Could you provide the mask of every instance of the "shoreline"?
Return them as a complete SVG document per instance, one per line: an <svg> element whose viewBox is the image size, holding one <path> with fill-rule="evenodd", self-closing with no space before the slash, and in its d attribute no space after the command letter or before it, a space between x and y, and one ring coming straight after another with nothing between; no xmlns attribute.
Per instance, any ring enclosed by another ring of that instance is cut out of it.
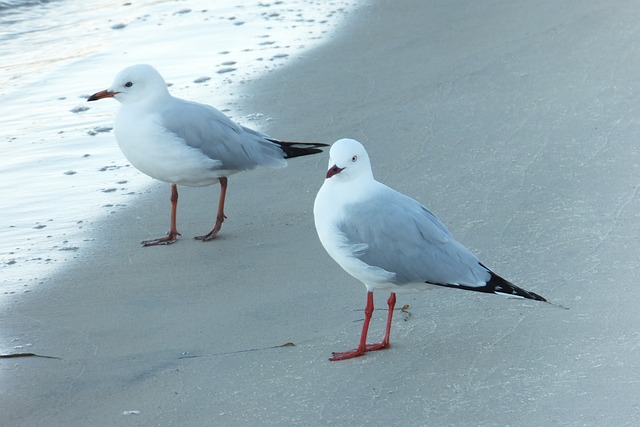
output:
<svg viewBox="0 0 640 427"><path fill-rule="evenodd" d="M329 142L350 136L367 145L377 179L431 207L455 235L496 273L571 310L531 302L448 289L398 296L398 306L409 304L410 315L398 316L391 334L391 348L348 361L329 363L329 354L355 346L359 333L366 290L328 258L314 233L312 203L323 179L329 153L290 160L287 169L262 169L230 176L226 220L219 238L206 244L191 239L212 226L219 186L181 191L178 224L183 239L169 247L141 248L138 241L167 229L169 185L159 183L122 211L106 219L93 256L57 277L50 287L30 293L3 313L0 321L20 343L30 342L29 351L62 360L27 358L2 361L0 406L11 425L394 425L633 425L640 422L635 394L640 368L635 352L638 340L635 275L640 202L634 172L640 156L636 146L640 95L634 90L640 55L640 14L630 1L572 2L572 7L542 0L534 4L493 3L491 10L470 1L462 8L416 1L366 4L330 41L245 88L251 111L265 114L268 134L276 138ZM377 293L371 340L382 334L385 293Z"/></svg>
<svg viewBox="0 0 640 427"><path fill-rule="evenodd" d="M244 83L279 67L305 50L320 43L352 10L355 0L340 0L330 3L314 3L292 0L255 4L239 7L229 0L220 0L213 9L202 0L190 0L190 9L182 9L175 2L142 1L120 7L98 0L91 10L67 1L54 5L39 4L0 11L0 18L15 13L7 24L6 61L10 66L0 72L0 78L10 83L0 98L0 113L6 121L0 139L5 155L0 163L1 191L4 197L0 204L5 226L0 251L0 304L32 291L40 281L65 267L64 263L83 254L93 222L112 213L131 200L131 194L141 191L152 181L129 165L114 142L112 118L118 102L86 103L90 94L108 85L119 70L133 62L150 62L164 75L175 96L213 104L222 110L235 115ZM38 49L46 44L65 45L81 33L85 35L74 46L73 58L52 51L38 55ZM260 117L245 116L238 121L250 124ZM136 16L140 17L124 25L113 22L125 22ZM117 46L127 45L126 53ZM28 27L37 27L39 31L30 31Z"/></svg>

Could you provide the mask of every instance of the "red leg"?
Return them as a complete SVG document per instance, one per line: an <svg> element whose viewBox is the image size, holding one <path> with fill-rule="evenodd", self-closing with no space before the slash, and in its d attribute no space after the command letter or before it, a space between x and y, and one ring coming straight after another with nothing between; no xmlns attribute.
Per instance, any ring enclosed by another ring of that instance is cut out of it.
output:
<svg viewBox="0 0 640 427"><path fill-rule="evenodd" d="M344 352L334 352L331 361L335 361L348 359L364 355L367 351L374 351L388 348L390 345L390 333L394 309L396 301L396 294L392 292L387 302L389 310L385 333L382 342L374 344L366 344L367 335L370 322L374 309L373 292L369 291L367 293L367 303L365 309L365 318L359 344L355 350Z"/></svg>
<svg viewBox="0 0 640 427"><path fill-rule="evenodd" d="M195 237L195 239L205 241L209 241L215 238L217 234L220 230L223 222L226 217L224 213L224 206L226 195L227 185L227 181L228 181L226 177L219 178L221 187L218 208L217 216L215 225L211 232L206 235L200 236Z"/></svg>
<svg viewBox="0 0 640 427"><path fill-rule="evenodd" d="M172 205L171 210L170 231L166 237L150 240L144 241L141 243L145 246L166 245L174 243L177 239L180 234L177 230L176 221L177 210L178 196L177 185L172 183L171 188L171 196L170 200Z"/></svg>
<svg viewBox="0 0 640 427"><path fill-rule="evenodd" d="M333 361L344 360L364 355L367 350L366 341L370 322L374 309L374 303L373 292L369 291L367 293L367 301L365 309L365 318L358 347L354 350L343 352L333 352L333 356L329 360Z"/></svg>
<svg viewBox="0 0 640 427"><path fill-rule="evenodd" d="M373 351L388 348L390 344L390 333L394 309L396 301L396 294L392 292L387 302L388 304L388 315L386 328L384 336L382 342L376 344L372 344L367 346L367 351Z"/></svg>

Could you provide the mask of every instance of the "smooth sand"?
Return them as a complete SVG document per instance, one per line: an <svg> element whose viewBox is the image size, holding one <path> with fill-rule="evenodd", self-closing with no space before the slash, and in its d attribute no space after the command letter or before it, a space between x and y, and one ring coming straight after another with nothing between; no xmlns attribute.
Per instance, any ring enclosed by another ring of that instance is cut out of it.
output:
<svg viewBox="0 0 640 427"><path fill-rule="evenodd" d="M355 137L368 146L377 178L425 203L491 268L518 284L569 308L447 289L399 296L398 305L410 304L410 314L398 313L392 332L392 348L349 361L328 362L331 351L353 348L359 335L366 290L326 256L315 235L312 214L313 198L323 179L327 154L292 160L286 170L259 170L230 178L226 223L218 240L205 244L190 239L211 228L218 188L182 189L178 224L184 238L171 247L141 248L138 241L163 234L168 225L168 185L162 183L99 226L93 254L0 313L3 335L33 345L24 350L61 359L2 359L0 365L2 424L14 426L417 425L619 426L640 424L640 337L637 306L639 261L638 132L640 125L640 9L634 1L436 2L410 1L366 4L332 42L307 53L304 58L248 87L250 109L272 118L267 129L274 137L329 142L344 136ZM378 339L387 313L377 310L370 338ZM387 296L382 294L375 299L381 309Z"/></svg>

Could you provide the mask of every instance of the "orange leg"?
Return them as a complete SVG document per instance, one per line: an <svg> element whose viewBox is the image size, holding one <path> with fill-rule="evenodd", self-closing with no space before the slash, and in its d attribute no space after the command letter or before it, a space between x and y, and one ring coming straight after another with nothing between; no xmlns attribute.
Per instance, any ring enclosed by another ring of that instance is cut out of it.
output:
<svg viewBox="0 0 640 427"><path fill-rule="evenodd" d="M394 309L396 301L396 294L392 292L387 302L388 306L388 315L386 327L384 336L382 342L376 344L372 344L367 346L367 351L373 351L388 348L390 345L390 333Z"/></svg>
<svg viewBox="0 0 640 427"><path fill-rule="evenodd" d="M220 230L223 222L226 217L224 213L224 206L227 188L227 181L228 181L226 177L219 178L221 187L216 222L213 229L208 234L201 236L194 237L195 239L205 241L209 241L215 238L217 234Z"/></svg>
<svg viewBox="0 0 640 427"><path fill-rule="evenodd" d="M396 302L396 295L392 292L387 302L389 309L385 333L382 342L374 344L366 344L367 336L371 318L374 310L374 303L373 292L369 291L367 293L367 301L365 309L365 318L358 347L354 350L343 352L334 352L331 361L335 361L348 359L364 355L367 351L374 351L388 348L390 345L390 333L394 307Z"/></svg>
<svg viewBox="0 0 640 427"><path fill-rule="evenodd" d="M171 208L170 230L166 237L156 239L148 240L142 242L143 246L168 245L174 243L177 239L180 234L177 230L176 221L177 210L178 196L177 185L172 183L171 188L171 197L170 199L172 207Z"/></svg>

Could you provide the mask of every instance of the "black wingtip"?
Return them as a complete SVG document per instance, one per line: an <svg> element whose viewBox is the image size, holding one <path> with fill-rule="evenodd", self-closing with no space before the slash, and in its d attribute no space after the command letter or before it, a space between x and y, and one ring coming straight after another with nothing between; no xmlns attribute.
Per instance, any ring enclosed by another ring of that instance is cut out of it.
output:
<svg viewBox="0 0 640 427"><path fill-rule="evenodd" d="M285 154L285 158L291 158L315 154L322 153L322 147L328 147L330 144L320 143L292 142L286 142L273 139L268 139L272 142L276 143L281 147Z"/></svg>
<svg viewBox="0 0 640 427"><path fill-rule="evenodd" d="M472 286L460 284L438 284L436 285L447 287L479 292L506 295L508 295L545 302L549 302L545 298L535 293L519 287L494 273L481 263L479 264L490 273L490 280L483 286Z"/></svg>
<svg viewBox="0 0 640 427"><path fill-rule="evenodd" d="M547 302L547 299L533 292L520 288L503 278L490 271L491 277L486 286L488 292L500 294L511 295L539 301Z"/></svg>

